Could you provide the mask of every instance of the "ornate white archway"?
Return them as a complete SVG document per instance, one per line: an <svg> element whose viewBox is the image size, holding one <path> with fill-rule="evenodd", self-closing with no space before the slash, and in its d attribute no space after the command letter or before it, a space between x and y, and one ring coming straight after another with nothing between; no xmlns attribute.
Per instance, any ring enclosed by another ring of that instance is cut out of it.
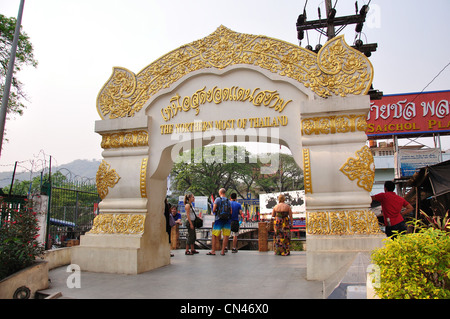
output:
<svg viewBox="0 0 450 319"><path fill-rule="evenodd" d="M307 213L307 239L308 279L324 279L345 264L359 251L368 251L380 245L381 239L376 218L368 209L374 174L373 158L365 143L366 118L370 105L367 94L373 78L373 68L366 57L346 44L342 36L328 41L317 54L289 43L267 37L236 33L222 26L209 36L181 47L165 55L136 74L123 68L114 68L111 76L100 91L97 100L97 109L102 120L96 122L96 132L102 135L103 161L97 173L97 185L102 201L92 230L81 238L81 245L72 252L72 262L79 264L83 270L137 274L170 263L162 204L166 193L166 179L175 154L184 149L213 142L225 142L231 139L271 140L289 146L297 162L304 170Z"/></svg>

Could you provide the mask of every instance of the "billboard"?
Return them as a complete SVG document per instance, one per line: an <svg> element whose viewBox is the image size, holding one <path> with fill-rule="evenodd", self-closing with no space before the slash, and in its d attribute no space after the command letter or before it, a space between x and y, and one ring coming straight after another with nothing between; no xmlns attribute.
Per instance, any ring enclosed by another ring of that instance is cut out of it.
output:
<svg viewBox="0 0 450 319"><path fill-rule="evenodd" d="M414 173L420 170L420 168L433 165L438 163L442 160L440 159L441 154L440 149L431 149L426 149L414 150L400 149L395 155L395 160L397 169L396 178L405 177L410 177L414 175Z"/></svg>
<svg viewBox="0 0 450 319"><path fill-rule="evenodd" d="M267 215L271 216L273 208L279 203L277 199L280 194L285 195L286 199L286 203L290 205L295 218L305 217L306 208L305 205L305 190L300 190L296 191L292 191L277 193L259 194L260 208L260 214L262 219Z"/></svg>
<svg viewBox="0 0 450 319"><path fill-rule="evenodd" d="M367 128L366 133L368 137L376 137L394 135L402 135L450 132L450 109L449 105L450 97L450 91L438 91L434 92L413 93L389 95L383 96L381 100L375 100L371 101L371 105L367 120Z"/></svg>
<svg viewBox="0 0 450 319"><path fill-rule="evenodd" d="M193 202L193 206L195 209L197 216L201 217L206 214L208 213L208 197L204 196L195 196L195 201ZM186 214L184 200L184 196L179 196L178 209L178 211L182 214Z"/></svg>

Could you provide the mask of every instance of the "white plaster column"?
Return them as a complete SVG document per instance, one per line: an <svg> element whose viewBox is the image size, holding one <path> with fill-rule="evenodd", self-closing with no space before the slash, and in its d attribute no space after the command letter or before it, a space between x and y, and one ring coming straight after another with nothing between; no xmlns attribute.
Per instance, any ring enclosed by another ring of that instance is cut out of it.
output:
<svg viewBox="0 0 450 319"><path fill-rule="evenodd" d="M302 104L302 138L307 217L307 278L311 280L325 280L344 266L360 251L369 251L379 246L384 235L380 234L376 218L369 209L371 201L370 192L372 187L374 170L372 155L366 145L366 118L370 103L369 96L352 96L344 98L338 97L307 101Z"/></svg>
<svg viewBox="0 0 450 319"><path fill-rule="evenodd" d="M141 117L101 120L96 122L96 132L102 135L103 160L97 173L97 188L102 199L99 205L99 214L94 220L93 229L80 238L80 246L74 247L72 255L72 263L80 265L81 269L87 271L116 273L137 274L169 263L168 240L164 227L160 227L164 220L162 204L154 207L151 211L148 206L147 194L149 190L147 183L147 169L149 149L148 140L148 116ZM156 243L152 238L158 238ZM154 249L160 251L155 254Z"/></svg>

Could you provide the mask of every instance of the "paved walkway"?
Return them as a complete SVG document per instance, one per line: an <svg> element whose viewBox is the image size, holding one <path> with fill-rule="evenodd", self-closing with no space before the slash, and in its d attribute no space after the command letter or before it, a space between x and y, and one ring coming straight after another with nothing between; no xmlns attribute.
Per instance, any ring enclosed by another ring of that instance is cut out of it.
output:
<svg viewBox="0 0 450 319"><path fill-rule="evenodd" d="M235 254L229 252L223 257L218 251L216 256L206 256L207 250L200 250L199 254L191 256L184 255L184 250L175 250L170 265L137 275L107 274L103 273L81 272L81 288L68 288L66 281L71 273L66 272L67 266L54 269L49 272L50 287L44 292L50 294L61 292L63 298L88 299L198 299L304 299L322 299L322 281L306 281L306 252L292 252L288 257L276 256L272 252L240 251Z"/></svg>

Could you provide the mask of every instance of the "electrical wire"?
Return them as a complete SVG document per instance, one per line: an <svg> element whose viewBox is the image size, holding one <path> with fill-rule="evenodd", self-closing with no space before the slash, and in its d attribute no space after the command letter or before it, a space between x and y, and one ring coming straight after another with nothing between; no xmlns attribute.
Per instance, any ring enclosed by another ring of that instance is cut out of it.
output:
<svg viewBox="0 0 450 319"><path fill-rule="evenodd" d="M429 85L444 71L450 64L450 61L448 64L444 66L432 80L425 86L419 94L417 94L411 102L412 103L418 96L422 94Z"/></svg>

